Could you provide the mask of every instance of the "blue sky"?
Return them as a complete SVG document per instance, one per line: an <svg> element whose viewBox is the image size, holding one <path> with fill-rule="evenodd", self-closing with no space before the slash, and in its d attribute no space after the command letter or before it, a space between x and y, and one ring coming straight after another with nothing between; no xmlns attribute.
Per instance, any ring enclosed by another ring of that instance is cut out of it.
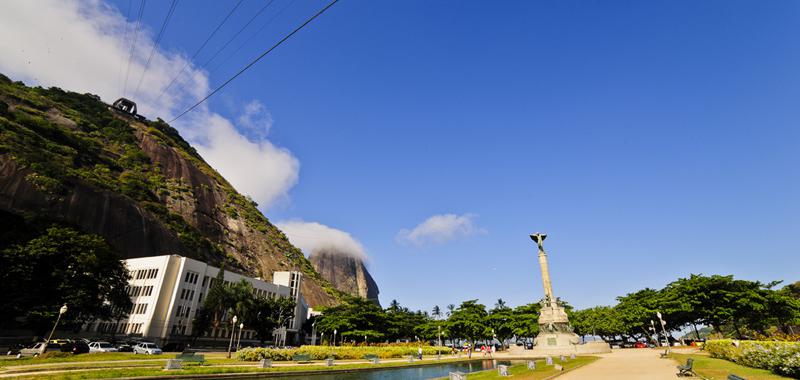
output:
<svg viewBox="0 0 800 380"><path fill-rule="evenodd" d="M244 105L257 99L273 120L266 138L299 160L299 178L280 201L261 208L272 221L303 219L346 231L364 246L384 304L393 299L421 310L477 298L489 305L501 297L513 306L536 301L543 295L531 232L546 232L555 294L579 307L613 303L616 296L645 287L659 287L689 273L730 274L749 279L798 281L800 216L798 189L800 66L800 3L789 1L614 1L485 2L343 0L212 99L208 108L231 120L238 119ZM326 3L320 1L277 0L253 25L253 30L288 5L272 24L208 77L212 88ZM190 55L234 2L180 2L161 48ZM447 241L414 244L397 238L402 229L410 230L433 215L467 215L471 228ZM248 19L265 2L246 0L199 61ZM157 31L170 3L148 2L143 19L150 30ZM256 141L265 134L239 126L239 132ZM127 13L128 0L110 3Z"/></svg>

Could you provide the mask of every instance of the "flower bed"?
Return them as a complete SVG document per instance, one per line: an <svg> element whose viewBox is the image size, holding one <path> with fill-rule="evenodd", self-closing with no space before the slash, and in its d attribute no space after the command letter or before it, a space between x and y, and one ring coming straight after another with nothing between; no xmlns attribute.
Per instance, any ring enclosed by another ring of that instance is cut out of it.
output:
<svg viewBox="0 0 800 380"><path fill-rule="evenodd" d="M404 347L396 346L379 347L363 346L336 347L322 346L303 346L298 348L288 349L256 348L246 348L237 352L237 359L245 361L257 361L263 359L270 359L274 361L290 361L295 354L306 354L310 356L312 360L323 360L330 357L341 360L344 359L361 359L366 355L375 355L381 358L399 358L410 355L417 355L417 347L408 346ZM437 355L437 347L427 346L422 346L424 355ZM442 353L450 352L448 347L438 347L439 351Z"/></svg>
<svg viewBox="0 0 800 380"><path fill-rule="evenodd" d="M767 369L779 374L796 378L800 378L800 342L758 341L740 341L737 348L733 340L712 340L705 343L705 349L712 357L724 359L743 365L756 368Z"/></svg>

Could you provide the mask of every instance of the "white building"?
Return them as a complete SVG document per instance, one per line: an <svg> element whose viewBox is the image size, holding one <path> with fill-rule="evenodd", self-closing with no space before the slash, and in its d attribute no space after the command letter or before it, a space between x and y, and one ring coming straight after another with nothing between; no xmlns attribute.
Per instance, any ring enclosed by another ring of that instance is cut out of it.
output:
<svg viewBox="0 0 800 380"><path fill-rule="evenodd" d="M129 286L129 292L133 305L127 318L119 321L104 321L87 324L87 332L97 334L112 333L142 337L163 344L170 342L186 342L192 334L192 322L198 309L202 304L212 284L216 279L219 269L197 260L175 255L164 255L123 260L132 277ZM296 301L295 317L287 324L287 331L295 336L306 319L308 308L300 292L301 276L300 272L275 272L273 283L245 276L225 270L224 275L225 283L235 283L244 279L254 287L254 296L263 297L293 297ZM209 341L226 342L230 335L230 325L218 328L212 328L198 340L208 343ZM241 336L241 341L246 344L257 343L256 333L245 326ZM281 331L282 337L285 341L285 332Z"/></svg>

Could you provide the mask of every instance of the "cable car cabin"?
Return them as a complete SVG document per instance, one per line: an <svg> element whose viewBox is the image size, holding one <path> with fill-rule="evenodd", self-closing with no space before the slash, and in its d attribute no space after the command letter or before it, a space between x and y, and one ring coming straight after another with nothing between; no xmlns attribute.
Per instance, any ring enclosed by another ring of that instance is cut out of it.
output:
<svg viewBox="0 0 800 380"><path fill-rule="evenodd" d="M124 98L120 98L113 103L112 107L133 117L139 120L146 120L146 118L141 115L137 115L137 108L136 103L128 99Z"/></svg>

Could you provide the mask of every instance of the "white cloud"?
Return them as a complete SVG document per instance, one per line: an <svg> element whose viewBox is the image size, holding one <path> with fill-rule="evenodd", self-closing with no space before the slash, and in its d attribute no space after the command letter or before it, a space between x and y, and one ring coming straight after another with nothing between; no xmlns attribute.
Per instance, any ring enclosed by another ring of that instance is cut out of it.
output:
<svg viewBox="0 0 800 380"><path fill-rule="evenodd" d="M267 110L262 103L257 100L253 100L246 104L241 115L237 118L237 122L240 127L247 128L252 134L261 138L266 137L272 127L273 121L271 113Z"/></svg>
<svg viewBox="0 0 800 380"><path fill-rule="evenodd" d="M287 237L292 244L298 247L305 253L309 255L313 253L324 251L346 255L353 256L362 260L366 259L366 254L362 245L348 233L316 222L294 221L276 222L277 227L284 232Z"/></svg>
<svg viewBox="0 0 800 380"><path fill-rule="evenodd" d="M444 243L459 238L473 235L486 233L486 231L476 225L474 221L477 215L471 214L464 214L462 215L450 214L433 215L412 229L403 229L398 232L397 237L398 241L405 243L409 243L419 246L431 245Z"/></svg>
<svg viewBox="0 0 800 380"><path fill-rule="evenodd" d="M22 80L29 84L60 87L66 90L95 93L109 104L122 96L135 23L126 21L118 10L98 1L17 0L4 2L0 18L0 71L14 80ZM276 146L264 138L266 133L250 133L256 138L248 139L237 128L260 128L265 132L272 123L271 116L258 101L246 105L237 125L210 110L204 104L173 124L183 136L192 143L210 164L241 192L250 195L265 208L284 197L298 181L299 161L287 150ZM159 117L167 121L209 92L209 74L197 68L180 53L159 51L154 55L146 74L141 76L153 44L152 32L146 28L141 28L128 75L127 96L136 102L140 113L152 119ZM179 80L159 99L162 90L188 62L187 68ZM143 78L138 93L135 89L141 77ZM171 25L166 33L180 25Z"/></svg>

